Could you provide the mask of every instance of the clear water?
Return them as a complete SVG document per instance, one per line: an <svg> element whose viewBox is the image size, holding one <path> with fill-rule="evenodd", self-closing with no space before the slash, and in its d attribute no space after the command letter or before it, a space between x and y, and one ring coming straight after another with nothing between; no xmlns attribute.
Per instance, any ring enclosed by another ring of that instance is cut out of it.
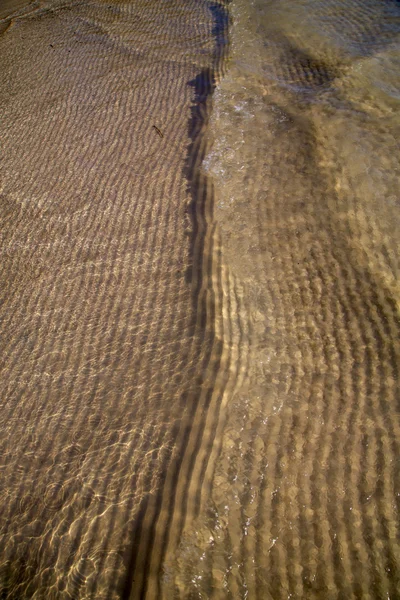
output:
<svg viewBox="0 0 400 600"><path fill-rule="evenodd" d="M398 503L398 457L399 273L398 239L400 220L399 174L400 12L396 2L234 0L228 7L232 16L230 58L214 95L210 130L213 142L202 165L215 187L215 219L220 232L223 260L231 278L231 297L240 297L241 313L232 299L231 343L237 350L244 382L227 405L220 452L213 467L208 516L197 521L182 546L178 570L181 596L190 598L397 598L399 588Z"/></svg>
<svg viewBox="0 0 400 600"><path fill-rule="evenodd" d="M0 165L2 370L1 385L0 596L8 600L153 598L278 600L397 599L400 587L399 502L399 415L400 295L399 274L400 4L393 0L234 0L228 4L204 1L7 2L0 13L1 117L2 160Z"/></svg>

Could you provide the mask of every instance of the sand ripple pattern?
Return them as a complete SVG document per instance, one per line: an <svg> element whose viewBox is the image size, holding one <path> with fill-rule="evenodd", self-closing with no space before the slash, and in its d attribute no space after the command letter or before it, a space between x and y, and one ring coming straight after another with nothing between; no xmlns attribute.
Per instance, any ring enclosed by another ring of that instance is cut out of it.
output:
<svg viewBox="0 0 400 600"><path fill-rule="evenodd" d="M0 54L7 83L0 92L2 154L0 167L1 265L1 409L0 596L6 599L117 599L121 598L371 600L400 597L399 497L399 370L400 358L399 281L398 142L400 131L393 99L362 86L378 58L384 65L398 37L392 20L398 9L396 2L359 1L318 2L318 19L342 41L352 40L349 52L324 44L300 12L308 2L264 1L271 10L265 23L260 10L256 20L247 1L166 3L84 1L19 3L15 12L0 22ZM242 19L251 30L249 52L238 37ZM232 60L228 62L228 26L231 30Z"/></svg>
<svg viewBox="0 0 400 600"><path fill-rule="evenodd" d="M206 510L182 538L176 565L170 564L179 598L248 599L398 599L400 586L399 501L399 367L400 363L399 274L399 136L398 101L367 82L374 81L370 69L377 59L385 64L400 33L393 30L394 3L285 1L258 2L259 12L251 13L248 2L233 2L232 61L215 94L210 130L216 139L203 167L215 183L216 195L214 218L219 227L225 264L241 290L249 319L246 332L248 342L246 380L230 401ZM324 25L342 40L347 36L355 41L346 57L333 45L316 44L317 33L313 30L314 8L325 15ZM339 26L348 15L347 27Z"/></svg>
<svg viewBox="0 0 400 600"><path fill-rule="evenodd" d="M7 80L1 91L1 300L2 345L1 416L0 595L8 599L115 598L144 597L148 586L157 588L170 522L185 510L179 504L173 513L173 499L181 467L193 483L190 498L197 504L211 449L211 439L229 374L216 379L225 362L224 341L215 328L216 312L221 310L220 268L213 257L217 252L217 236L208 225L212 218L212 191L199 183L197 174L210 95L225 51L223 40L227 17L221 4L196 2L155 4L140 2L36 2L3 20L0 41L3 79ZM200 453L199 471L192 473L195 457Z"/></svg>

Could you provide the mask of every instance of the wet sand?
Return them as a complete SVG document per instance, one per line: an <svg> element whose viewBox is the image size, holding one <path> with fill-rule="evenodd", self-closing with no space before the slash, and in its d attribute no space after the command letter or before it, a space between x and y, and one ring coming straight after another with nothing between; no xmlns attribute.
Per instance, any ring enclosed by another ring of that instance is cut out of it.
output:
<svg viewBox="0 0 400 600"><path fill-rule="evenodd" d="M7 600L156 598L365 599L397 598L399 586L398 458L400 441L398 372L400 351L398 230L396 112L358 86L357 72L368 67L368 58L355 68L334 56L313 55L306 43L281 24L279 15L267 15L262 50L228 47L233 36L227 8L241 28L237 7L205 2L124 2L19 2L0 23L1 114L0 118L1 316L1 388L0 595ZM367 37L355 11L348 20L361 44ZM366 3L368 33L381 25ZM256 68L264 59L271 77L266 84ZM368 164L370 180L364 177L364 156L376 158Z"/></svg>
<svg viewBox="0 0 400 600"><path fill-rule="evenodd" d="M234 343L242 353L238 359L244 367L244 382L228 402L220 449L216 454L208 500L196 524L185 532L176 563L170 566L183 598L336 599L371 599L398 598L400 586L399 505L399 367L400 363L399 276L399 143L400 135L398 58L400 54L398 8L391 3L322 0L318 2L274 0L250 3L237 0L228 7L233 16L231 62L214 95L210 134L215 141L202 166L215 185L215 220L220 232L224 264L241 292L247 323Z"/></svg>
<svg viewBox="0 0 400 600"><path fill-rule="evenodd" d="M197 3L153 5L148 3L51 3L35 4L5 22L0 48L3 85L0 93L2 150L1 181L2 410L1 415L2 473L0 550L2 594L3 598L129 598L158 596L159 573L170 530L172 506L176 536L188 497L176 493L180 470L196 482L191 492L194 502L201 485L201 471L210 451L203 453L200 467L193 459L210 432L205 429L207 408L219 402L227 378L215 386L224 346L214 327L216 306L221 302L212 259L216 242L211 228L212 194L198 173L203 145L202 136L209 109L209 99L222 56L214 30L225 9Z"/></svg>

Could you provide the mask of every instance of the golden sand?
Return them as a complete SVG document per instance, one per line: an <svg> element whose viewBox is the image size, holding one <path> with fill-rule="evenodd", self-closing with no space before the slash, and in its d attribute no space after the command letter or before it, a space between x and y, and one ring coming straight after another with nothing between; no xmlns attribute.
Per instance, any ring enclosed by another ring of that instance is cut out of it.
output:
<svg viewBox="0 0 400 600"><path fill-rule="evenodd" d="M159 599L396 599L399 587L398 499L399 409L398 204L376 202L375 190L385 199L395 184L397 123L391 108L362 95L349 65L309 55L286 31L281 44L276 33L280 19L270 23L268 58L275 80L322 91L320 104L297 105L294 93L260 81L250 52L250 75L243 76L244 45L228 64L228 8L221 4L203 2L70 2L9 3L0 14L0 98L1 336L1 383L0 596L8 600ZM379 158L373 179L367 181L358 154Z"/></svg>

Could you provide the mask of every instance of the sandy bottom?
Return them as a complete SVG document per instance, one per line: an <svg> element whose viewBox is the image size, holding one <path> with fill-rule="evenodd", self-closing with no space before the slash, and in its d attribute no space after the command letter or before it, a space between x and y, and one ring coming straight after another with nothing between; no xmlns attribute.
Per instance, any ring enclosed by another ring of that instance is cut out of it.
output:
<svg viewBox="0 0 400 600"><path fill-rule="evenodd" d="M217 14L204 3L165 3L161 12L158 3L33 3L2 22L0 53L2 57L1 124L1 317L2 321L1 436L2 483L1 500L1 589L3 598L115 598L140 596L154 573L156 585L174 501L178 516L182 508L174 497L179 470L193 471L192 454L196 454L204 434L206 409L212 401L223 346L214 333L215 303L212 280L213 234L207 230L211 195L199 176L203 131L208 112L208 99L213 87L211 69L219 63L214 30Z"/></svg>
<svg viewBox="0 0 400 600"><path fill-rule="evenodd" d="M400 440L398 371L400 362L398 211L398 123L393 105L363 89L366 76L376 67L376 47L361 64L341 62L304 28L306 20L284 8L255 18L239 0L228 7L235 20L227 59L228 8L215 2L82 1L9 2L0 12L0 117L1 319L0 468L0 596L6 600L133 599L396 600L400 582L398 459ZM357 4L345 22L360 45L387 30L367 2Z"/></svg>

